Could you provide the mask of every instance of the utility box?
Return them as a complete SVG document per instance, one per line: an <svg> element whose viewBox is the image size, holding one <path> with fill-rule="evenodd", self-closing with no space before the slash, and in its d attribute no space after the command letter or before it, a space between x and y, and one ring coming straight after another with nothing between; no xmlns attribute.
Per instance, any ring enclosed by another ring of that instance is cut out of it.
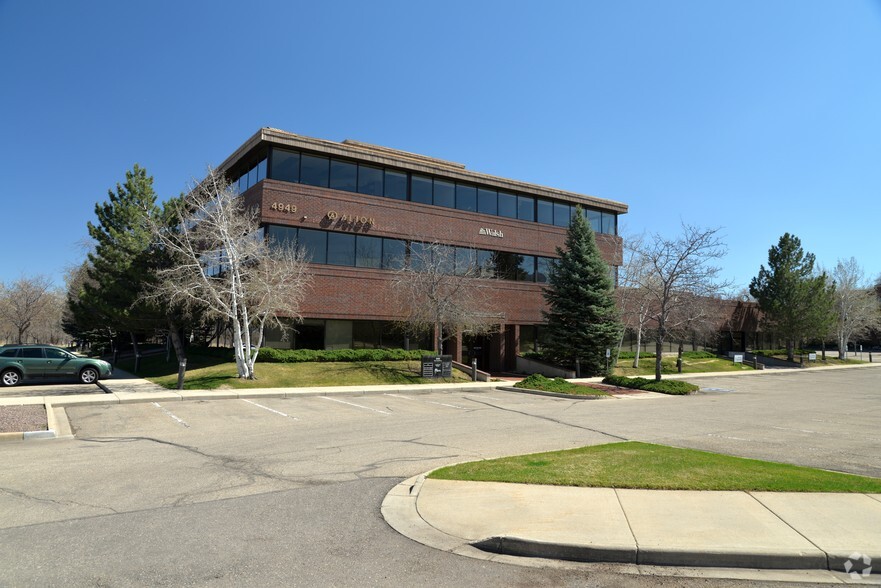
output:
<svg viewBox="0 0 881 588"><path fill-rule="evenodd" d="M433 356L422 356L422 372L421 374L423 378L452 378L452 355L435 355Z"/></svg>

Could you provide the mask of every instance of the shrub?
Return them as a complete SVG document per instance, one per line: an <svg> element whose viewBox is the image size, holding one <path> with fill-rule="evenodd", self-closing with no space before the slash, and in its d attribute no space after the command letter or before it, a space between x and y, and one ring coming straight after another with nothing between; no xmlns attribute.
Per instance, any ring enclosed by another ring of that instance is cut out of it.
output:
<svg viewBox="0 0 881 588"><path fill-rule="evenodd" d="M258 357L258 361L269 363L333 362L395 361L418 360L424 355L432 355L433 352L421 350L387 349L355 349L321 350L300 349L296 350L287 349L261 348Z"/></svg>
<svg viewBox="0 0 881 588"><path fill-rule="evenodd" d="M718 356L713 353L705 351L687 351L683 353L683 358L694 359L714 359Z"/></svg>
<svg viewBox="0 0 881 588"><path fill-rule="evenodd" d="M586 395L608 395L603 391L589 388L589 386L580 385L569 382L562 378L557 378L551 379L539 374L533 374L513 385L514 387L542 391L573 394Z"/></svg>
<svg viewBox="0 0 881 588"><path fill-rule="evenodd" d="M672 380L663 380L659 381L653 381L642 386L641 389L649 391L657 392L674 395L686 395L699 389L699 386L682 381Z"/></svg>
<svg viewBox="0 0 881 588"><path fill-rule="evenodd" d="M672 380L665 380L657 381L639 377L634 378L623 376L609 376L603 379L603 383L617 386L677 395L683 395L698 390L699 386L682 381Z"/></svg>
<svg viewBox="0 0 881 588"><path fill-rule="evenodd" d="M621 351L618 356L619 359L634 359L636 355L636 352L628 351ZM640 352L639 356L640 359L647 358L655 358L656 354L652 352Z"/></svg>
<svg viewBox="0 0 881 588"><path fill-rule="evenodd" d="M751 352L757 355L770 356L786 356L787 352L785 348L781 349L771 349L759 350L761 349L754 350ZM794 355L803 355L811 352L809 350L801 349L794 349Z"/></svg>

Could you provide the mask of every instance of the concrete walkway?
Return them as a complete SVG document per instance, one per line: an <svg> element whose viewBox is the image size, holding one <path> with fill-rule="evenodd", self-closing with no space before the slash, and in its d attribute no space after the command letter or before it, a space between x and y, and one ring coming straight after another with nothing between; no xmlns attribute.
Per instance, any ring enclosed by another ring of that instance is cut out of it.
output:
<svg viewBox="0 0 881 588"><path fill-rule="evenodd" d="M642 566L706 567L775 570L776 579L794 578L800 581L881 583L881 512L881 495L801 493L668 491L565 487L424 479L425 475L412 478L396 486L383 501L382 514L392 527L415 541L440 549L477 558L510 561L510 556L537 558L583 562L603 562ZM874 574L864 574L866 556L873 563Z"/></svg>

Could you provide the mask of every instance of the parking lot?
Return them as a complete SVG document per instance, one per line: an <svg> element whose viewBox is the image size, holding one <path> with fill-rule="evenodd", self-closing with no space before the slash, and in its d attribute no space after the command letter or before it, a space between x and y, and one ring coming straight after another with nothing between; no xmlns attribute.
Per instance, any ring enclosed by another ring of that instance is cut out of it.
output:
<svg viewBox="0 0 881 588"><path fill-rule="evenodd" d="M543 577L479 564L412 544L384 525L378 513L380 497L401 479L435 467L461 461L635 439L881 477L881 368L856 369L694 379L708 391L692 396L629 400L558 399L503 391L384 394L157 402L69 407L67 411L76 439L0 445L0 459L4 464L0 495L0 562L13 583L41 565L41 579L95 584L95 567L115 584L138 583L146 566L155 571L157 583L199 583L212 574L244 581L237 573L245 565L255 582L297 582L290 574L311 572L317 584L354 584L362 572L391 581L431 581L449 570L459 584L541 584ZM248 558L218 559L215 554L246 553ZM559 577L552 584L578 583L575 575ZM141 553L136 562L124 554Z"/></svg>

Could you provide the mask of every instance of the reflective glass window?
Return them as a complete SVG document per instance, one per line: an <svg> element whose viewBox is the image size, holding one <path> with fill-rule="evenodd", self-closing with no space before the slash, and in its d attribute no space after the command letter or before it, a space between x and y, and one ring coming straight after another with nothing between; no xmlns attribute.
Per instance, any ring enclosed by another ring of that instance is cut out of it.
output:
<svg viewBox="0 0 881 588"><path fill-rule="evenodd" d="M357 267L380 268L382 263L382 238L362 235L356 236L356 259L355 264Z"/></svg>
<svg viewBox="0 0 881 588"><path fill-rule="evenodd" d="M248 176L248 188L253 187L257 182L257 168L256 167L249 169Z"/></svg>
<svg viewBox="0 0 881 588"><path fill-rule="evenodd" d="M602 232L608 234L617 235L617 215L613 213L602 212Z"/></svg>
<svg viewBox="0 0 881 588"><path fill-rule="evenodd" d="M351 266L355 266L355 235L343 233L332 232L327 234L327 263L332 265Z"/></svg>
<svg viewBox="0 0 881 588"><path fill-rule="evenodd" d="M432 178L413 174L411 177L411 193L410 197L411 201L427 204L432 204L433 200L433 185Z"/></svg>
<svg viewBox="0 0 881 588"><path fill-rule="evenodd" d="M438 206L442 206L451 208L455 208L455 183L435 179L433 188L434 192L433 203Z"/></svg>
<svg viewBox="0 0 881 588"><path fill-rule="evenodd" d="M391 239L383 239L382 263L382 267L386 269L398 269L403 268L406 260L406 242L401 240Z"/></svg>
<svg viewBox="0 0 881 588"><path fill-rule="evenodd" d="M17 348L13 348L11 349L7 349L0 352L0 356L5 357L14 357L18 355L19 349Z"/></svg>
<svg viewBox="0 0 881 588"><path fill-rule="evenodd" d="M304 249L307 260L316 263L322 264L326 263L327 255L327 233L323 231L319 231L310 229L298 229L298 245Z"/></svg>
<svg viewBox="0 0 881 588"><path fill-rule="evenodd" d="M477 191L476 187L462 184L456 184L456 208L465 211L477 211Z"/></svg>
<svg viewBox="0 0 881 588"><path fill-rule="evenodd" d="M496 191L481 188L477 190L478 206L478 212L493 215L498 215L498 196Z"/></svg>
<svg viewBox="0 0 881 588"><path fill-rule="evenodd" d="M547 200L537 199L537 222L552 225L553 224L553 203Z"/></svg>
<svg viewBox="0 0 881 588"><path fill-rule="evenodd" d="M504 217L513 218L517 218L517 199L516 195L502 192L498 192L498 215Z"/></svg>
<svg viewBox="0 0 881 588"><path fill-rule="evenodd" d="M554 225L562 227L568 227L570 222L571 206L567 204L556 202L554 204Z"/></svg>
<svg viewBox="0 0 881 588"><path fill-rule="evenodd" d="M433 246L433 262L440 272L444 274L453 274L455 271L455 262L456 248L452 246L442 246Z"/></svg>
<svg viewBox="0 0 881 588"><path fill-rule="evenodd" d="M410 242L409 247L409 265L415 270L420 270L430 266L432 256L431 251L426 244L419 242Z"/></svg>
<svg viewBox="0 0 881 588"><path fill-rule="evenodd" d="M301 183L321 187L328 187L329 167L329 158L303 154L301 157L301 162L300 179Z"/></svg>
<svg viewBox="0 0 881 588"><path fill-rule="evenodd" d="M465 247L457 247L455 253L455 272L459 275L463 275L470 272L472 276L476 273L477 267L477 250Z"/></svg>
<svg viewBox="0 0 881 588"><path fill-rule="evenodd" d="M516 278L519 261L517 254L502 252L494 252L496 277L511 280L516 279Z"/></svg>
<svg viewBox="0 0 881 588"><path fill-rule="evenodd" d="M379 196L383 196L383 169L364 165L358 165L358 192L363 194Z"/></svg>
<svg viewBox="0 0 881 588"><path fill-rule="evenodd" d="M241 176L238 181L238 190L240 194L245 192L248 188L248 174L246 173Z"/></svg>
<svg viewBox="0 0 881 588"><path fill-rule="evenodd" d="M257 182L264 180L266 177L266 173L267 163L266 159L262 159L258 164L256 168L257 172L257 179L256 177Z"/></svg>
<svg viewBox="0 0 881 588"><path fill-rule="evenodd" d="M495 255L493 251L485 250L477 250L477 262L482 274L486 274L486 277L495 276L496 272L495 261Z"/></svg>
<svg viewBox="0 0 881 588"><path fill-rule="evenodd" d="M536 257L536 281L540 283L547 283L551 264L553 260L545 257Z"/></svg>
<svg viewBox="0 0 881 588"><path fill-rule="evenodd" d="M587 209L587 218L593 231L596 233L602 233L602 215L599 211Z"/></svg>
<svg viewBox="0 0 881 588"><path fill-rule="evenodd" d="M536 328L532 325L521 325L519 328L519 350L521 354L527 352L536 352Z"/></svg>
<svg viewBox="0 0 881 588"><path fill-rule="evenodd" d="M535 221L535 199L532 197L520 195L518 197L518 219L528 221Z"/></svg>
<svg viewBox="0 0 881 588"><path fill-rule="evenodd" d="M393 171L389 170L385 170L384 181L384 196L387 197L400 200L407 200L407 174L402 172Z"/></svg>
<svg viewBox="0 0 881 588"><path fill-rule="evenodd" d="M43 358L43 348L30 348L26 347L21 349L20 357L25 358Z"/></svg>
<svg viewBox="0 0 881 588"><path fill-rule="evenodd" d="M517 276L517 280L535 282L535 256L527 255L519 256Z"/></svg>
<svg viewBox="0 0 881 588"><path fill-rule="evenodd" d="M295 247L297 243L297 228L277 225L268 225L265 230L266 238L272 248Z"/></svg>
<svg viewBox="0 0 881 588"><path fill-rule="evenodd" d="M270 170L272 179L291 182L299 182L299 178L300 156L299 152L286 151L281 149L273 148L271 155L271 163Z"/></svg>
<svg viewBox="0 0 881 588"><path fill-rule="evenodd" d="M349 162L336 160L331 160L330 167L330 176L329 187L333 189L355 192L357 191L357 164Z"/></svg>

